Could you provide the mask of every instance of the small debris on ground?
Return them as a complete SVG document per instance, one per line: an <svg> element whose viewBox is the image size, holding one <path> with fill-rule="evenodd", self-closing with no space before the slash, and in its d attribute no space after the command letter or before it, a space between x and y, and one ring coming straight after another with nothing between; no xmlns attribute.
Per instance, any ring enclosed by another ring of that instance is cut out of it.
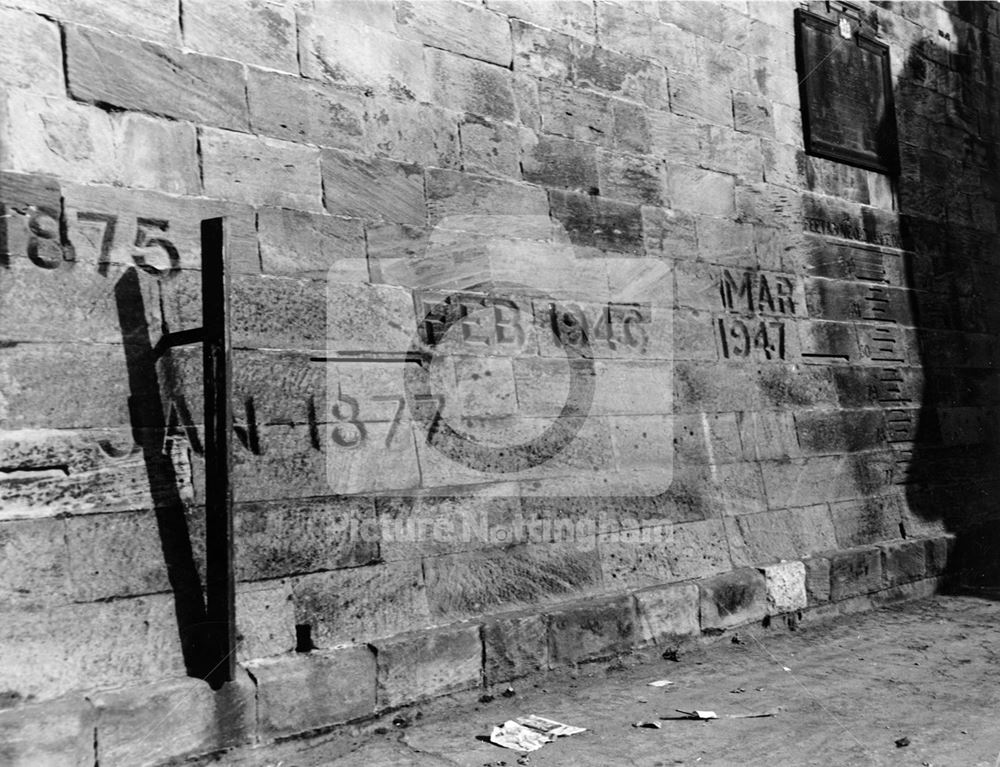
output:
<svg viewBox="0 0 1000 767"><path fill-rule="evenodd" d="M779 708L761 712L745 713L731 714L727 715L727 718L737 719L748 718L763 718L776 716L781 709Z"/></svg>
<svg viewBox="0 0 1000 767"><path fill-rule="evenodd" d="M907 737L903 737L895 740L895 744L897 748L901 748L910 745L910 739Z"/></svg>
<svg viewBox="0 0 1000 767"><path fill-rule="evenodd" d="M656 680L648 683L648 686L657 687L663 687L674 684L671 680L661 679L660 680Z"/></svg>
<svg viewBox="0 0 1000 767"><path fill-rule="evenodd" d="M525 752L531 752L558 738L585 732L587 729L565 724L534 715L530 715L505 722L499 726L495 726L490 737L490 742L508 749Z"/></svg>
<svg viewBox="0 0 1000 767"><path fill-rule="evenodd" d="M508 698L512 697L516 695L516 691L510 686L509 686L501 693L503 697ZM547 692L544 689L543 692Z"/></svg>
<svg viewBox="0 0 1000 767"><path fill-rule="evenodd" d="M731 644L741 645L746 643L744 641L739 634L734 634L731 639Z"/></svg>
<svg viewBox="0 0 1000 767"><path fill-rule="evenodd" d="M700 720L718 719L718 715L715 711L705 710L701 710L687 711L679 709L675 711L685 716L681 717L670 717L673 718L678 718Z"/></svg>
<svg viewBox="0 0 1000 767"><path fill-rule="evenodd" d="M654 721L638 721L632 723L632 727L636 728L640 728L661 729L662 726L661 723Z"/></svg>
<svg viewBox="0 0 1000 767"><path fill-rule="evenodd" d="M487 694L483 694L485 695L480 696L479 701L481 703L490 703L495 699L493 695Z"/></svg>
<svg viewBox="0 0 1000 767"><path fill-rule="evenodd" d="M739 687L731 690L730 689L730 693L735 694L741 694L746 692L745 688Z"/></svg>
<svg viewBox="0 0 1000 767"><path fill-rule="evenodd" d="M661 656L663 659L675 662L679 662L678 651L675 649L668 649L663 652Z"/></svg>

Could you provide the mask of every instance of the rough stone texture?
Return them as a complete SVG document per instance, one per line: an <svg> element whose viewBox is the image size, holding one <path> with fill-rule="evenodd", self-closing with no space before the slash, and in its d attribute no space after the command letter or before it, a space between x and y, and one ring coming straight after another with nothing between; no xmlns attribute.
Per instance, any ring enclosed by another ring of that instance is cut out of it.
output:
<svg viewBox="0 0 1000 767"><path fill-rule="evenodd" d="M882 588L881 552L876 548L859 548L828 553L827 558L830 562L830 600L836 601L876 591Z"/></svg>
<svg viewBox="0 0 1000 767"><path fill-rule="evenodd" d="M647 589L635 593L639 627L639 639L643 642L659 643L680 637L695 635L699 632L699 590L695 584L690 583Z"/></svg>
<svg viewBox="0 0 1000 767"><path fill-rule="evenodd" d="M777 614L804 609L807 605L806 566L800 561L789 561L764 566L759 569L764 576L768 609L769 614Z"/></svg>
<svg viewBox="0 0 1000 767"><path fill-rule="evenodd" d="M195 0L184 3L184 42L190 48L201 53L233 59L246 63L294 73L298 73L296 25L294 7L285 3L254 0L248 4L237 0Z"/></svg>
<svg viewBox="0 0 1000 767"><path fill-rule="evenodd" d="M322 157L322 169L324 188L324 204L329 212L336 215L370 219L380 219L403 224L418 224L424 222L424 179L419 167L382 159L370 159L332 150L324 150Z"/></svg>
<svg viewBox="0 0 1000 767"><path fill-rule="evenodd" d="M806 570L805 582L808 604L812 606L829 601L831 588L830 569L830 560L823 557L811 557L803 560Z"/></svg>
<svg viewBox="0 0 1000 767"><path fill-rule="evenodd" d="M393 707L414 700L482 685L482 669L483 647L478 626L462 626L455 628L434 630L416 634L404 634L392 639L374 643L378 659L377 704L379 709Z"/></svg>
<svg viewBox="0 0 1000 767"><path fill-rule="evenodd" d="M29 87L38 92L61 95L65 92L60 50L59 28L53 22L38 16L10 9L0 9L0 68L4 73L4 80L7 84L19 87Z"/></svg>
<svg viewBox="0 0 1000 767"><path fill-rule="evenodd" d="M369 647L361 645L347 645L327 650L259 660L244 664L257 686L258 731L262 737L275 738L372 715L376 706L376 656Z"/></svg>
<svg viewBox="0 0 1000 767"><path fill-rule="evenodd" d="M502 66L508 66L511 61L511 44L509 24L503 16L474 6L454 5L437 2L421 2L417 0L405 0L395 5L396 28L403 38L418 41L434 48L440 48Z"/></svg>
<svg viewBox="0 0 1000 767"><path fill-rule="evenodd" d="M879 547L882 553L882 571L885 587L892 587L924 578L927 574L927 567L926 556L927 546L926 541L918 540L905 541L883 544Z"/></svg>
<svg viewBox="0 0 1000 767"><path fill-rule="evenodd" d="M257 205L282 205L303 210L321 211L320 152L314 148L272 139L258 138L235 132L204 129L200 134L203 159L204 186L207 194Z"/></svg>
<svg viewBox="0 0 1000 767"><path fill-rule="evenodd" d="M91 767L94 763L94 728L96 723L93 707L79 696L68 696L44 704L20 706L0 711L0 756L9 767L33 767L44 764L53 767Z"/></svg>
<svg viewBox="0 0 1000 767"><path fill-rule="evenodd" d="M708 579L699 582L700 598L700 618L702 630L730 628L759 620L767 614L767 592L765 578L757 569L743 568Z"/></svg>
<svg viewBox="0 0 1000 767"><path fill-rule="evenodd" d="M484 650L484 678L487 685L504 682L548 668L547 620L544 615L530 614L529 615L498 618L483 625L482 634Z"/></svg>
<svg viewBox="0 0 1000 767"><path fill-rule="evenodd" d="M202 680L186 678L98 693L89 697L96 713L97 737L97 758L100 763L116 767L136 767L161 763L165 758L204 753L248 742L253 739L256 723L255 684L242 672L237 679L215 692Z"/></svg>
<svg viewBox="0 0 1000 767"><path fill-rule="evenodd" d="M220 127L246 130L248 123L242 69L236 62L189 53L130 38L72 25L66 32L68 86L73 96L82 100L107 103L119 107L162 114Z"/></svg>
<svg viewBox="0 0 1000 767"><path fill-rule="evenodd" d="M610 656L625 650L634 642L639 631L634 600L630 597L618 597L602 600L596 600L548 613L549 625L549 658L550 666L573 664L590 659Z"/></svg>

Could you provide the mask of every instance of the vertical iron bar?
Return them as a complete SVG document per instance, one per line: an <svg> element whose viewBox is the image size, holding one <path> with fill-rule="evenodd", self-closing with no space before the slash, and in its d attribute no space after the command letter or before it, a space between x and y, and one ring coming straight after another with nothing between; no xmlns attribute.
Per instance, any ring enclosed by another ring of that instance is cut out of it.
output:
<svg viewBox="0 0 1000 767"><path fill-rule="evenodd" d="M206 565L208 666L208 680L214 689L235 677L235 597L233 551L232 432L233 417L231 406L231 342L229 326L229 281L226 265L227 251L223 218L211 218L201 222L202 262L203 355L205 438Z"/></svg>

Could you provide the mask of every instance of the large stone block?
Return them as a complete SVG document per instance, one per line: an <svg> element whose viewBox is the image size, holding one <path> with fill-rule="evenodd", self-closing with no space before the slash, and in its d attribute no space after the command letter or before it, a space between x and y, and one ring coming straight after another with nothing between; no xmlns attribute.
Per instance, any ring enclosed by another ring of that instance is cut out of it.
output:
<svg viewBox="0 0 1000 767"><path fill-rule="evenodd" d="M613 100L609 97L587 91L566 87L555 82L543 81L538 86L539 111L542 129L547 133L608 146L613 144L615 137Z"/></svg>
<svg viewBox="0 0 1000 767"><path fill-rule="evenodd" d="M906 541L884 543L879 546L882 553L882 570L884 587L890 588L926 577L927 573L926 553L927 549L926 541L918 539Z"/></svg>
<svg viewBox="0 0 1000 767"><path fill-rule="evenodd" d="M877 591L882 587L881 551L877 548L869 547L830 552L827 556L830 562L830 600L837 601Z"/></svg>
<svg viewBox="0 0 1000 767"><path fill-rule="evenodd" d="M184 22L183 33L185 45L198 52L232 59L249 64L298 74L296 21L294 6L277 3L245 3L240 0L193 0L183 5Z"/></svg>
<svg viewBox="0 0 1000 767"><path fill-rule="evenodd" d="M509 24L502 15L471 5L457 5L446 2L429 2L418 0L405 0L395 5L396 30L401 37L423 43L431 48L438 48L506 67L511 64L511 36Z"/></svg>
<svg viewBox="0 0 1000 767"><path fill-rule="evenodd" d="M374 563L379 554L379 536L370 528L375 519L375 512L370 498L331 498L249 504L238 506L235 514L236 568L238 580L259 580L315 571L332 570Z"/></svg>
<svg viewBox="0 0 1000 767"><path fill-rule="evenodd" d="M507 608L542 602L549 602L571 595L593 592L600 588L601 574L597 552L591 547L578 546L575 541L567 544L544 543L476 551L424 559L423 564L431 613L436 616L463 617L502 608Z"/></svg>
<svg viewBox="0 0 1000 767"><path fill-rule="evenodd" d="M746 92L736 91L733 96L735 126L737 130L761 136L774 138L775 128L771 104L767 99Z"/></svg>
<svg viewBox="0 0 1000 767"><path fill-rule="evenodd" d="M295 76L250 67L247 71L247 92L250 114L250 124L253 132L291 141L306 142L334 148L360 151L366 147L365 131L366 101L362 96L347 89L307 80Z"/></svg>
<svg viewBox="0 0 1000 767"><path fill-rule="evenodd" d="M879 493L891 483L891 477L885 473L890 464L888 455L880 453L861 453L855 454L816 457L777 463L769 461L761 464L769 501L772 507L787 508L811 505L816 503L854 499Z"/></svg>
<svg viewBox="0 0 1000 767"><path fill-rule="evenodd" d="M634 600L630 595L586 602L548 613L549 625L549 663L551 668L612 655L629 650L635 643L639 634Z"/></svg>
<svg viewBox="0 0 1000 767"><path fill-rule="evenodd" d="M547 619L542 615L535 614L499 618L486 623L482 628L485 684L489 686L540 671L548 668Z"/></svg>
<svg viewBox="0 0 1000 767"><path fill-rule="evenodd" d="M639 157L600 150L598 154L599 186L602 195L613 198L645 205L662 206L665 202L663 167L661 161L645 157Z"/></svg>
<svg viewBox="0 0 1000 767"><path fill-rule="evenodd" d="M8 767L92 767L96 757L94 743L95 714L90 703L77 695L39 704L15 707L0 711L0 757Z"/></svg>
<svg viewBox="0 0 1000 767"><path fill-rule="evenodd" d="M699 168L669 164L667 168L667 188L672 207L682 210L705 215L727 217L734 214L734 196L735 180L733 176Z"/></svg>
<svg viewBox="0 0 1000 767"><path fill-rule="evenodd" d="M307 77L357 89L422 101L429 101L431 97L431 82L425 63L423 46L417 42L402 39L390 33L392 22L392 6L388 3L342 3L335 0L316 0L310 4L304 4L298 14L299 28L299 56L301 71Z"/></svg>
<svg viewBox="0 0 1000 767"><path fill-rule="evenodd" d="M196 131L192 125L134 114L126 114L115 124L122 183L130 187L153 189L173 194L199 194L201 189L198 164Z"/></svg>
<svg viewBox="0 0 1000 767"><path fill-rule="evenodd" d="M836 531L838 544L843 547L852 547L894 539L900 537L900 527L903 517L904 498L898 493L868 495L864 497L830 504L831 514Z"/></svg>
<svg viewBox="0 0 1000 767"><path fill-rule="evenodd" d="M805 584L808 604L812 606L828 602L830 598L831 581L830 576L830 560L824 557L810 557L803 560L806 570Z"/></svg>
<svg viewBox="0 0 1000 767"><path fill-rule="evenodd" d="M0 134L4 139L0 148L0 160L5 168L17 171L48 173L68 180L111 183L119 179L114 129L111 117L103 110L59 97L38 95L25 90L12 89L0 95L0 112L3 116Z"/></svg>
<svg viewBox="0 0 1000 767"><path fill-rule="evenodd" d="M569 81L573 67L573 56L577 43L575 39L564 34L513 19L511 25L514 56L514 69L526 71L534 76L564 82Z"/></svg>
<svg viewBox="0 0 1000 767"><path fill-rule="evenodd" d="M573 190L586 192L598 187L597 153L593 146L585 143L559 138L542 136L536 139L532 136L525 144L522 150L521 167L525 180L547 187L562 187Z"/></svg>
<svg viewBox="0 0 1000 767"><path fill-rule="evenodd" d="M594 27L593 6L586 0L564 0L558 3L536 3L531 0L487 0L486 7L516 19L520 19L542 28L559 32L592 42L594 38Z"/></svg>
<svg viewBox="0 0 1000 767"><path fill-rule="evenodd" d="M700 596L700 617L702 630L731 628L762 619L767 614L766 587L764 576L755 569L743 568L699 582Z"/></svg>
<svg viewBox="0 0 1000 767"><path fill-rule="evenodd" d="M946 574L956 567L953 555L956 539L952 534L925 539L926 550L925 555L925 567L927 576L932 577Z"/></svg>
<svg viewBox="0 0 1000 767"><path fill-rule="evenodd" d="M735 565L755 565L771 560L797 558L836 547L837 543L834 525L826 503L798 509L767 511L752 514L745 514L724 520Z"/></svg>
<svg viewBox="0 0 1000 767"><path fill-rule="evenodd" d="M68 84L71 94L81 100L105 103L128 109L157 113L219 127L244 130L249 127L242 67L236 62L189 53L144 41L72 25L65 30Z"/></svg>
<svg viewBox="0 0 1000 767"><path fill-rule="evenodd" d="M503 122L492 122L468 114L459 127L461 137L462 165L467 171L510 177L515 177L521 172L521 144L535 138L526 129Z"/></svg>
<svg viewBox="0 0 1000 767"><path fill-rule="evenodd" d="M290 580L269 580L260 582L238 584L235 597L237 656L238 661L279 655L293 650L297 643L295 614Z"/></svg>
<svg viewBox="0 0 1000 767"><path fill-rule="evenodd" d="M673 113L687 117L699 118L720 125L729 126L733 124L733 111L731 91L725 84L714 82L705 82L706 79L679 73L670 75L670 108Z"/></svg>
<svg viewBox="0 0 1000 767"><path fill-rule="evenodd" d="M58 519L41 519L37 520L9 521L0 524L0 605L6 608L35 606L68 602L69 585L65 521Z"/></svg>
<svg viewBox="0 0 1000 767"><path fill-rule="evenodd" d="M341 723L371 715L375 711L376 669L375 655L369 647L361 645L347 645L327 650L247 662L244 666L257 684L258 730L261 737L275 738Z"/></svg>
<svg viewBox="0 0 1000 767"><path fill-rule="evenodd" d="M378 219L407 224L419 224L425 220L423 175L417 166L381 159L369 159L333 150L324 150L322 157L323 182L326 208L331 214L368 219Z"/></svg>
<svg viewBox="0 0 1000 767"><path fill-rule="evenodd" d="M665 71L660 64L634 57L605 48L579 42L574 47L572 59L573 82L579 87L603 91L641 102L656 109L666 109L668 104L667 84Z"/></svg>
<svg viewBox="0 0 1000 767"><path fill-rule="evenodd" d="M425 52L431 83L433 101L452 110L503 120L515 120L516 113L511 74L508 69L484 62L428 47Z"/></svg>
<svg viewBox="0 0 1000 767"><path fill-rule="evenodd" d="M0 68L4 73L4 83L19 87L29 87L38 92L59 95L65 94L61 58L61 45L58 25L40 16L9 9L0 9Z"/></svg>
<svg viewBox="0 0 1000 767"><path fill-rule="evenodd" d="M361 221L280 208L264 207L258 211L257 220L261 265L266 274L326 279L334 266L346 259L358 262L367 276L367 266L364 262L366 253L364 227Z"/></svg>
<svg viewBox="0 0 1000 767"><path fill-rule="evenodd" d="M420 562L409 560L307 575L298 578L293 585L297 624L311 624L313 640L321 648L344 642L363 641L429 625L431 621Z"/></svg>
<svg viewBox="0 0 1000 767"><path fill-rule="evenodd" d="M463 159L460 151L465 152L466 148L459 138L459 114L435 105L388 97L375 97L370 99L365 117L366 121L367 142L372 151L398 161L414 163L427 167L456 168L462 165ZM505 126L503 126L513 132L513 126Z"/></svg>
<svg viewBox="0 0 1000 767"><path fill-rule="evenodd" d="M481 686L483 669L483 647L478 624L404 634L374 643L378 661L377 704L378 709L390 708L429 697Z"/></svg>
<svg viewBox="0 0 1000 767"><path fill-rule="evenodd" d="M766 565L758 569L764 575L768 612L773 615L804 609L807 605L806 566L800 561L783 561L779 563Z"/></svg>
<svg viewBox="0 0 1000 767"><path fill-rule="evenodd" d="M274 139L259 138L245 134L206 128L200 134L205 192L209 195L256 205L278 205L304 210L322 211L319 149Z"/></svg>
<svg viewBox="0 0 1000 767"><path fill-rule="evenodd" d="M641 209L638 205L606 199L592 195L552 190L549 194L552 216L560 222L569 235L571 241L576 245L593 247L602 250L639 254L643 249Z"/></svg>
<svg viewBox="0 0 1000 767"><path fill-rule="evenodd" d="M699 591L697 585L692 583L684 583L669 586L646 589L635 593L639 626L639 639L645 643L659 643L683 637L699 634Z"/></svg>
<svg viewBox="0 0 1000 767"><path fill-rule="evenodd" d="M121 5L109 4L100 0L24 0L16 5L20 7L51 18L83 24L169 45L180 46L179 12L175 3L146 0Z"/></svg>
<svg viewBox="0 0 1000 767"><path fill-rule="evenodd" d="M449 170L429 169L426 174L426 187L428 211L432 223L438 223L450 217L477 216L547 216L549 209L545 191L539 187L483 176Z"/></svg>
<svg viewBox="0 0 1000 767"><path fill-rule="evenodd" d="M886 443L886 425L884 413L880 410L838 410L836 411L812 411L795 414L795 424L799 444L805 454L851 452L881 448Z"/></svg>
<svg viewBox="0 0 1000 767"><path fill-rule="evenodd" d="M246 743L254 738L256 723L255 685L244 673L239 673L238 678L215 691L200 679L184 678L91 694L90 699L96 713L96 732L97 762L110 767L143 767L160 764L169 759L206 753Z"/></svg>

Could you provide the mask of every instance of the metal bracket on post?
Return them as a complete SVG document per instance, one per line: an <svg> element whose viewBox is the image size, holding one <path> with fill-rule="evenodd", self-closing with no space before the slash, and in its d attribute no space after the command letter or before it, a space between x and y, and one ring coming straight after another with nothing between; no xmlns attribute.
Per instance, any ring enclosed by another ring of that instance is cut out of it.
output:
<svg viewBox="0 0 1000 767"><path fill-rule="evenodd" d="M231 400L231 339L229 325L229 284L224 218L212 218L201 221L202 291L202 327L164 334L154 348L154 356L158 358L172 347L201 342L203 346L206 552L206 587L205 678L215 690L235 678L236 657L235 590L233 547L232 439L233 419Z"/></svg>

